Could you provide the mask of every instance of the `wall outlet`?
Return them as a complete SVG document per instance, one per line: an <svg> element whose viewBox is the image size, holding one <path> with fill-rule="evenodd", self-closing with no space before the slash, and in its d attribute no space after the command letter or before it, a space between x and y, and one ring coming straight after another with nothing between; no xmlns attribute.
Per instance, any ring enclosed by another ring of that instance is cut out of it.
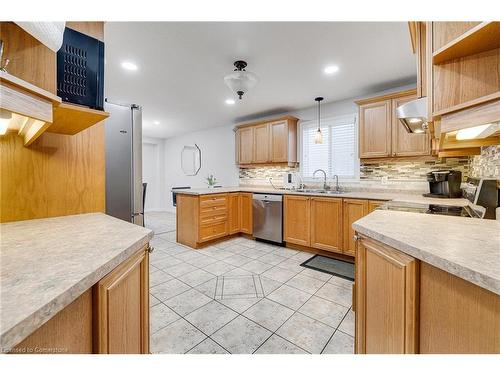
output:
<svg viewBox="0 0 500 375"><path fill-rule="evenodd" d="M382 176L381 180L382 184L382 185L386 185L388 182L388 176Z"/></svg>

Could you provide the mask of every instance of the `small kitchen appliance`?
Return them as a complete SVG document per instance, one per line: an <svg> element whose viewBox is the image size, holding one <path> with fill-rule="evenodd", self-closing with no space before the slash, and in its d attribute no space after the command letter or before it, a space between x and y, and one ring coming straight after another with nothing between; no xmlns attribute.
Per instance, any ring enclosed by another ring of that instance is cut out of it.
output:
<svg viewBox="0 0 500 375"><path fill-rule="evenodd" d="M299 184L299 177L296 173L292 172L288 172L284 174L283 179L283 188L291 190L296 189L298 188Z"/></svg>
<svg viewBox="0 0 500 375"><path fill-rule="evenodd" d="M69 28L65 28L62 47L57 51L57 94L63 101L80 105L87 106L94 109L102 110L104 102L104 43L92 37Z"/></svg>
<svg viewBox="0 0 500 375"><path fill-rule="evenodd" d="M495 219L496 213L495 214L496 209L499 205L499 191L497 188L497 180L492 178L491 179L483 178L473 178L469 177L467 180L466 186L463 191L464 197L468 199L472 204L484 207L486 211L484 218L491 219Z"/></svg>
<svg viewBox="0 0 500 375"><path fill-rule="evenodd" d="M462 192L460 187L462 178L462 175L460 171L452 170L440 170L427 173L427 180L429 184L430 193L422 194L426 197L443 198L458 198L462 197Z"/></svg>

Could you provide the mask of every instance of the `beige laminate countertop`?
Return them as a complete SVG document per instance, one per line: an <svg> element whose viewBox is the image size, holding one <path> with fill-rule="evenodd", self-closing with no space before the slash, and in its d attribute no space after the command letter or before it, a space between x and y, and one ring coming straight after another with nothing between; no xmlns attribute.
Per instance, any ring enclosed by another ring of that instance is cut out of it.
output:
<svg viewBox="0 0 500 375"><path fill-rule="evenodd" d="M492 292L500 296L500 221L484 219L445 216L393 211L377 210L353 223L353 228L358 232L394 248Z"/></svg>
<svg viewBox="0 0 500 375"><path fill-rule="evenodd" d="M350 191L337 194L331 194L308 192L299 192L291 190L287 190L267 188L247 187L240 186L240 187L205 188L189 189L177 189L173 191L179 194L196 195L216 194L238 192L244 192L268 194L293 195L315 196L335 198L367 199L372 200L389 200L429 204L438 204L462 206L467 206L470 202L464 198L449 199L433 198L423 197L421 193L412 193L402 192L397 190L393 192L359 191Z"/></svg>
<svg viewBox="0 0 500 375"><path fill-rule="evenodd" d="M9 350L28 336L95 284L104 276L150 241L153 235L151 230L123 221L101 213L95 213L6 223L0 225L1 237L0 268L0 350L4 352Z"/></svg>

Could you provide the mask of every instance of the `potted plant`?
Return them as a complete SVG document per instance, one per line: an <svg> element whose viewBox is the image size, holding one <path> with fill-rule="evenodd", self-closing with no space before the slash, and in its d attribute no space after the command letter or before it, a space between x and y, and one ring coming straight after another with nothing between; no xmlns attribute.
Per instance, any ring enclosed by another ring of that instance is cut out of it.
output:
<svg viewBox="0 0 500 375"><path fill-rule="evenodd" d="M216 178L212 175L214 174L211 174L206 178L207 182L208 188L214 188L217 182Z"/></svg>

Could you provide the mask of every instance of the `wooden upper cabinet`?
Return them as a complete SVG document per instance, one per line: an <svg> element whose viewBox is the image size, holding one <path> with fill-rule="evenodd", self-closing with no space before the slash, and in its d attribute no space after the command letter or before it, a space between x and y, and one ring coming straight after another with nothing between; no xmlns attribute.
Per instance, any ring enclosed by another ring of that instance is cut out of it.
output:
<svg viewBox="0 0 500 375"><path fill-rule="evenodd" d="M408 133L395 113L397 107L401 105L417 98L416 95L409 95L393 99L392 100L392 107L394 110L394 114L392 117L392 150L393 156L421 156L430 155L430 137L428 133L420 134L412 133Z"/></svg>
<svg viewBox="0 0 500 375"><path fill-rule="evenodd" d="M288 162L288 121L280 121L278 122L270 123L270 142L271 162Z"/></svg>
<svg viewBox="0 0 500 375"><path fill-rule="evenodd" d="M97 353L118 354L122 353L129 354L135 353L140 354L149 354L149 268L148 251L144 248L107 275L96 284L94 293L96 304L96 332L94 349Z"/></svg>
<svg viewBox="0 0 500 375"><path fill-rule="evenodd" d="M248 234L253 234L253 212L252 207L253 193L239 193L239 203L240 225L240 232Z"/></svg>
<svg viewBox="0 0 500 375"><path fill-rule="evenodd" d="M254 134L254 156L253 163L266 163L270 162L270 149L269 124L263 124L258 126L255 126L253 130Z"/></svg>
<svg viewBox="0 0 500 375"><path fill-rule="evenodd" d="M391 155L391 99L359 105L359 152L360 158L365 158L388 157Z"/></svg>
<svg viewBox="0 0 500 375"><path fill-rule="evenodd" d="M228 196L228 230L229 234L239 233L241 227L240 206L240 193L229 193Z"/></svg>
<svg viewBox="0 0 500 375"><path fill-rule="evenodd" d="M352 229L352 224L364 216L368 214L368 201L359 199L343 199L343 252L348 255L354 256L356 249L356 243L353 237L355 233L353 227Z"/></svg>
<svg viewBox="0 0 500 375"><path fill-rule="evenodd" d="M254 130L251 126L247 128L238 129L236 134L237 138L238 164L251 164L254 160Z"/></svg>
<svg viewBox="0 0 500 375"><path fill-rule="evenodd" d="M356 257L356 318L356 353L381 354L394 354L417 353L418 349L418 268L419 264L417 260L405 254L371 239L362 238L359 242Z"/></svg>
<svg viewBox="0 0 500 375"><path fill-rule="evenodd" d="M241 165L256 164L278 164L287 163L294 166L297 161L297 125L298 119L293 117L288 116L277 119L239 126L236 131L237 163ZM251 140L251 150L250 147L250 138Z"/></svg>
<svg viewBox="0 0 500 375"><path fill-rule="evenodd" d="M310 197L304 196L300 196L286 195L284 198L284 241L305 246L310 246Z"/></svg>
<svg viewBox="0 0 500 375"><path fill-rule="evenodd" d="M342 198L329 198L311 197L310 211L311 223L311 233L310 246L312 247L329 251L342 252Z"/></svg>
<svg viewBox="0 0 500 375"><path fill-rule="evenodd" d="M431 151L430 138L429 134L411 134L406 131L403 126L397 118L396 109L401 105L409 101L417 98L416 94L416 90L409 90L388 94L383 96L355 101L359 106L359 154L360 158L368 158L405 157L430 155Z"/></svg>

